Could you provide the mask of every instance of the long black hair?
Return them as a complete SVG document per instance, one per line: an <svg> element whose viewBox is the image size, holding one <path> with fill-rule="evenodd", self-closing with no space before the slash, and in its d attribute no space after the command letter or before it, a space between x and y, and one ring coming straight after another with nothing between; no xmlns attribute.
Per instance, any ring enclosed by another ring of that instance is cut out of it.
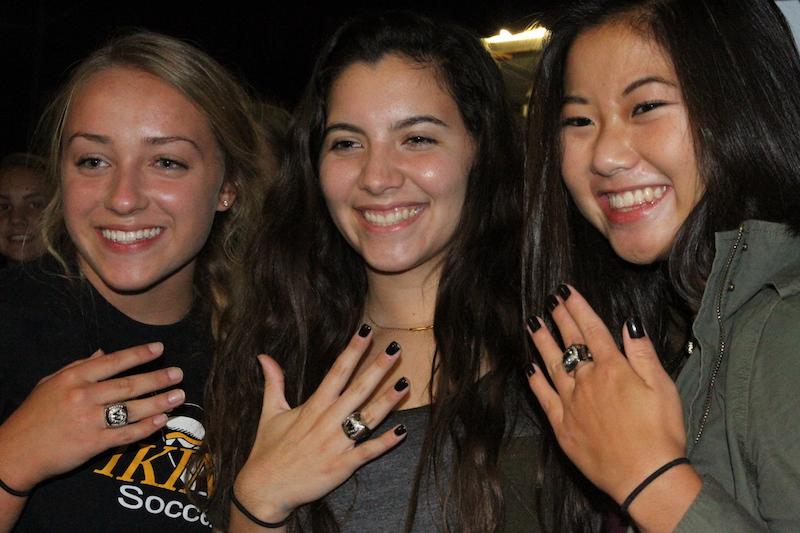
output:
<svg viewBox="0 0 800 533"><path fill-rule="evenodd" d="M713 233L734 228L749 217L785 223L795 232L800 231L800 210L796 207L800 192L800 63L788 26L773 1L719 2L711 0L586 0L554 13L548 19L552 32L537 71L529 111L524 250L524 282L528 309L540 313L545 296L562 280L575 284L587 297L619 341L624 320L638 313L666 363L671 364L666 332L671 308L688 314L699 305L715 252ZM652 38L672 61L687 108L701 181L706 191L681 228L666 261L645 265L633 265L617 257L603 236L589 224L578 211L561 178L560 112L563 101L565 60L576 37L588 29L609 23L622 23Z"/></svg>
<svg viewBox="0 0 800 533"><path fill-rule="evenodd" d="M504 402L509 385L523 391L524 341L521 328L519 251L522 216L522 150L515 122L507 104L499 70L476 36L461 28L401 11L354 20L340 28L321 52L289 133L289 149L277 185L270 191L265 206L265 229L256 241L237 312L228 325L227 342L215 365L209 387L210 415L206 445L211 453L215 487L210 500L218 515L226 517L231 487L253 444L261 405L262 375L254 355L265 351L278 358L285 372L287 399L296 406L306 400L316 389L357 326L364 309L367 281L363 259L350 247L331 220L319 184L319 155L325 127L328 95L334 82L347 67L358 62L373 64L392 54L431 68L456 103L476 148L460 222L442 267L434 315L436 348L429 390L436 391L407 518L407 529L413 521L420 480L426 472L439 472L445 443L453 443L454 455L451 479L441 488L442 526L463 531L495 531L502 522L503 502L497 462L509 424L505 417ZM307 506L313 531L334 531L338 528L323 500ZM488 393L478 394L478 379Z"/></svg>

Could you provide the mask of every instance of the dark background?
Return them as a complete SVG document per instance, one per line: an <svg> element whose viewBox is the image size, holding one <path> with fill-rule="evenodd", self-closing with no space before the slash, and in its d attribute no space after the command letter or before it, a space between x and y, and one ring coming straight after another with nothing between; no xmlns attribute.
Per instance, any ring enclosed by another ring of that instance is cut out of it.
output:
<svg viewBox="0 0 800 533"><path fill-rule="evenodd" d="M255 2L250 7L238 1L192 2L131 2L87 0L56 2L41 0L0 0L0 64L2 95L0 110L0 153L25 150L39 114L60 83L64 81L69 68L121 29L146 28L188 40L206 51L233 71L256 92L291 111L308 77L315 54L327 37L340 23L353 15L395 8L403 8L462 23L484 37L495 34L501 27L520 32L545 8L557 4L556 0L492 2L434 2L342 1L317 4L288 0L280 2Z"/></svg>

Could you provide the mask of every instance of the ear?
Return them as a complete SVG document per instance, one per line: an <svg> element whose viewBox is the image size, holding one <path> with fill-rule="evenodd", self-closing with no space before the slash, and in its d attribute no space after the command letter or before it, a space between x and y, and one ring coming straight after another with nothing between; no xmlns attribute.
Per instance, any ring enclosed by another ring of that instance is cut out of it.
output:
<svg viewBox="0 0 800 533"><path fill-rule="evenodd" d="M227 211L233 204L236 199L236 190L233 184L227 181L225 181L222 186L219 193L217 207L217 211L220 212Z"/></svg>

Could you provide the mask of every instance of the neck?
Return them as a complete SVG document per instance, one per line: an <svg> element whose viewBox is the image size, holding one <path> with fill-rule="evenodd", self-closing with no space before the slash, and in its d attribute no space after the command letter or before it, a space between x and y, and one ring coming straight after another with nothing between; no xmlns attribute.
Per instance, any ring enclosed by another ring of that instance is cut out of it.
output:
<svg viewBox="0 0 800 533"><path fill-rule="evenodd" d="M424 273L413 271L396 274L389 274L372 271L368 271L368 291L365 303L365 311L377 325L392 328L411 328L424 327L433 324L433 320L440 274L440 268L435 269Z"/></svg>
<svg viewBox="0 0 800 533"><path fill-rule="evenodd" d="M90 268L86 268L79 257L79 266L82 273L95 289L115 308L133 320L150 325L167 325L176 323L186 316L191 308L194 294L193 283L194 264L188 265L174 274L169 278L141 291L121 292L109 286Z"/></svg>

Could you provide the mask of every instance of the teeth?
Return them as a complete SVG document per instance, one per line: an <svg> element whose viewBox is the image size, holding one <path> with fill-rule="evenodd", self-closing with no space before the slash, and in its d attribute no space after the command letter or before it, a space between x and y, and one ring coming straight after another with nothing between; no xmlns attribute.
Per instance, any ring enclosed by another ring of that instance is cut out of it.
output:
<svg viewBox="0 0 800 533"><path fill-rule="evenodd" d="M406 207L396 209L384 214L379 212L371 211L364 211L363 213L366 220L371 224L381 226L391 226L415 216L422 210L422 207Z"/></svg>
<svg viewBox="0 0 800 533"><path fill-rule="evenodd" d="M667 186L660 186L656 187L647 187L630 191L626 191L622 193L608 193L609 204L612 209L623 209L650 203L661 198L666 191Z"/></svg>
<svg viewBox="0 0 800 533"><path fill-rule="evenodd" d="M103 229L101 232L103 237L114 242L127 244L156 237L162 232L162 228L157 227L155 228L151 228L133 231L124 231Z"/></svg>

